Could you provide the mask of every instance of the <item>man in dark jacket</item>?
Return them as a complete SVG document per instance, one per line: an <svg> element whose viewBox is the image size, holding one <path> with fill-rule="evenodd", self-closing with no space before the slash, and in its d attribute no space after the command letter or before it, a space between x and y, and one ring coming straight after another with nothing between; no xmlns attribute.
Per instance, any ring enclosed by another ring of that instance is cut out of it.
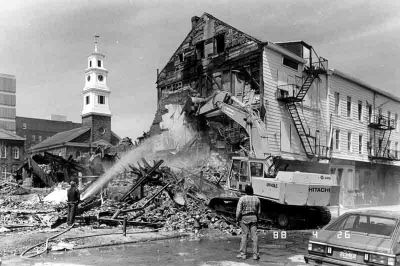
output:
<svg viewBox="0 0 400 266"><path fill-rule="evenodd" d="M236 215L237 222L240 223L242 231L242 237L240 247L240 254L236 257L246 259L247 241L249 235L251 236L253 243L253 259L258 261L259 257L257 227L258 217L260 216L261 210L260 201L258 197L253 195L253 189L251 185L245 185L245 191L246 195L240 198L237 206Z"/></svg>
<svg viewBox="0 0 400 266"><path fill-rule="evenodd" d="M68 204L68 211L67 224L70 225L74 224L75 216L77 211L77 207L80 200L80 193L76 186L76 182L75 181L71 181L70 183L71 187L69 188L67 192Z"/></svg>

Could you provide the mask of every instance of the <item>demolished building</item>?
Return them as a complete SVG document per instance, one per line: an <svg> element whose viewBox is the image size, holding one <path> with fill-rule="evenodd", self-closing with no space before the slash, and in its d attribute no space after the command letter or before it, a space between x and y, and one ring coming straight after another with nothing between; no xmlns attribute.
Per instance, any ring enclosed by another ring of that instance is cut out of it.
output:
<svg viewBox="0 0 400 266"><path fill-rule="evenodd" d="M399 180L398 144L400 140L398 117L400 110L400 99L338 70L328 68L328 60L319 56L312 46L303 41L285 42L265 42L251 36L204 12L200 18L196 16L191 19L192 29L157 76L157 95L158 109L148 135L154 139L154 149L161 151L173 151L187 149L194 151L202 150L227 160L232 154L245 153L249 150L249 137L244 129L225 115L214 111L201 117L194 115L188 98L212 99L218 91L226 91L257 112L265 124L270 154L281 158L283 168L293 171L331 173L336 175L341 186L340 203L346 206L388 204L398 204Z"/></svg>

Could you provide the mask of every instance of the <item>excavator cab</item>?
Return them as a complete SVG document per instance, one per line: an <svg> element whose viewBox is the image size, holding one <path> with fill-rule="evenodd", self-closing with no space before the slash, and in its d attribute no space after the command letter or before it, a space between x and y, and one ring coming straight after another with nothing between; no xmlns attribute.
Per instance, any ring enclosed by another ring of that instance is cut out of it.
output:
<svg viewBox="0 0 400 266"><path fill-rule="evenodd" d="M266 167L263 160L259 159L243 157L233 157L230 171L228 181L228 185L229 189L241 192L244 192L246 184L252 184L252 178L265 178L270 177L265 174L264 169Z"/></svg>

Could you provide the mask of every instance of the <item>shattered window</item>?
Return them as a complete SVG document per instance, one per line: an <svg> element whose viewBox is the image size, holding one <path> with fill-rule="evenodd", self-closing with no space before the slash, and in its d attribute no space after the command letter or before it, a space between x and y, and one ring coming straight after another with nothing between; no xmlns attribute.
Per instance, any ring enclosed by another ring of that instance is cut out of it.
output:
<svg viewBox="0 0 400 266"><path fill-rule="evenodd" d="M216 50L218 54L221 53L223 53L225 50L225 36L224 34L220 34L215 37L215 42Z"/></svg>
<svg viewBox="0 0 400 266"><path fill-rule="evenodd" d="M295 61L286 57L284 57L283 60L283 65L284 65L293 69L297 71L298 69L298 63Z"/></svg>
<svg viewBox="0 0 400 266"><path fill-rule="evenodd" d="M204 41L201 41L196 44L196 51L197 59L201 59L205 57L204 44L205 46Z"/></svg>

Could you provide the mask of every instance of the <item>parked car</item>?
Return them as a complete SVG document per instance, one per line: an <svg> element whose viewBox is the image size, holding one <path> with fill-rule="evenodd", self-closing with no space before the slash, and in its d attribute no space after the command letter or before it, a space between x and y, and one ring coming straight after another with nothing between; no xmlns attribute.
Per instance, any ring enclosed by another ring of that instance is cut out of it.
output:
<svg viewBox="0 0 400 266"><path fill-rule="evenodd" d="M399 226L400 216L400 212L376 210L362 210L345 213L322 229L314 232L308 243L308 254L304 256L306 263L313 265L388 265L392 266L396 265L400 265L400 231Z"/></svg>

